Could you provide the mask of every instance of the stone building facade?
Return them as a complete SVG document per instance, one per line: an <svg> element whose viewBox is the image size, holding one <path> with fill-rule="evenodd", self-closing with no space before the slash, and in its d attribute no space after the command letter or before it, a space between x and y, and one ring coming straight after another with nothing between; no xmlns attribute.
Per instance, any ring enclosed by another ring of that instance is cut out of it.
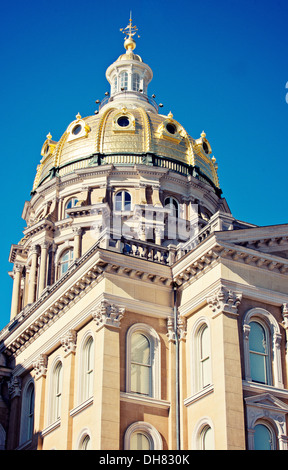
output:
<svg viewBox="0 0 288 470"><path fill-rule="evenodd" d="M93 116L83 117L78 113L57 143L49 133L43 145L30 200L25 202L23 213L27 226L19 243L11 245L13 287L10 322L0 333L0 449L60 449L143 450L212 449L239 450L265 448L286 450L288 401L287 373L288 283L288 225L262 227L235 220L219 186L216 161L204 132L195 140L171 114L163 115L154 97L148 96L148 86L153 76L152 70L135 51L135 29L130 19L124 44L125 52L107 69L106 76L111 88Z"/></svg>

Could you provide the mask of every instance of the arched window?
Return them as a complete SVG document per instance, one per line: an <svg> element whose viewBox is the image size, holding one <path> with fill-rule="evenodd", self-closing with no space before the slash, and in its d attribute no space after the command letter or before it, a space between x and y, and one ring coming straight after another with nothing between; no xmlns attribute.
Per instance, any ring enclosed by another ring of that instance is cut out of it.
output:
<svg viewBox="0 0 288 470"><path fill-rule="evenodd" d="M140 85L140 77L138 73L133 73L132 78L132 90L135 91L139 91Z"/></svg>
<svg viewBox="0 0 288 470"><path fill-rule="evenodd" d="M192 436L192 449L199 450L214 450L215 446L214 441L214 434L213 423L209 417L202 417L196 425L193 431Z"/></svg>
<svg viewBox="0 0 288 470"><path fill-rule="evenodd" d="M171 197L166 197L164 203L165 208L171 209L170 210L170 215L173 217L178 218L179 216L179 204L177 200L175 198Z"/></svg>
<svg viewBox="0 0 288 470"><path fill-rule="evenodd" d="M73 249L67 249L62 255L60 259L60 276L61 276L66 273L70 265L73 261Z"/></svg>
<svg viewBox="0 0 288 470"><path fill-rule="evenodd" d="M163 442L160 434L155 427L148 423L143 421L139 421L131 424L127 429L124 436L124 450L163 450Z"/></svg>
<svg viewBox="0 0 288 470"><path fill-rule="evenodd" d="M254 427L254 450L275 450L276 438L275 433L271 426L267 425L266 423L260 422Z"/></svg>
<svg viewBox="0 0 288 470"><path fill-rule="evenodd" d="M21 424L21 436L20 440L22 444L23 443L32 439L34 430L34 383L30 382L26 389L24 390L23 399L22 409Z"/></svg>
<svg viewBox="0 0 288 470"><path fill-rule="evenodd" d="M127 392L135 393L161 399L161 378L160 349L160 340L156 332L149 325L136 323L127 331L126 382Z"/></svg>
<svg viewBox="0 0 288 470"><path fill-rule="evenodd" d="M131 211L131 196L129 192L124 190L122 191L120 191L115 194L115 210L118 211Z"/></svg>
<svg viewBox="0 0 288 470"><path fill-rule="evenodd" d="M212 384L212 365L211 350L210 329L207 323L206 324L206 319L202 318L196 324L192 333L192 343L191 366L193 381L192 388L192 392L195 393L204 390Z"/></svg>
<svg viewBox="0 0 288 470"><path fill-rule="evenodd" d="M250 366L251 377L252 381L264 384L270 384L271 380L270 365L271 367L269 338L267 329L261 323L254 321L250 322L249 344Z"/></svg>
<svg viewBox="0 0 288 470"><path fill-rule="evenodd" d="M62 362L58 361L53 369L51 389L51 411L50 418L51 424L61 418L61 414L62 389L62 381L63 369Z"/></svg>
<svg viewBox="0 0 288 470"><path fill-rule="evenodd" d="M211 384L211 364L210 341L210 334L209 329L207 325L203 325L200 330L199 333L199 368L200 388L202 389L206 387Z"/></svg>
<svg viewBox="0 0 288 470"><path fill-rule="evenodd" d="M282 337L278 322L271 313L264 309L257 307L251 309L245 314L243 322L244 355L245 365L245 379L259 384L272 385L279 388L284 388L281 358L281 345ZM272 366L272 357L273 359L273 369Z"/></svg>
<svg viewBox="0 0 288 470"><path fill-rule="evenodd" d="M82 354L81 369L80 373L81 373L80 383L81 389L80 397L82 402L88 399L93 396L93 389L94 367L94 341L91 335L86 340L83 346Z"/></svg>
<svg viewBox="0 0 288 470"><path fill-rule="evenodd" d="M131 435L130 442L130 450L153 450L153 442L149 436L150 435L145 434L142 432L135 432Z"/></svg>
<svg viewBox="0 0 288 470"><path fill-rule="evenodd" d="M128 73L126 72L121 72L120 77L120 87L122 91L128 89Z"/></svg>
<svg viewBox="0 0 288 470"><path fill-rule="evenodd" d="M212 428L208 425L207 425L201 430L200 435L200 449L203 450L213 450L214 448L214 444L213 433Z"/></svg>
<svg viewBox="0 0 288 470"><path fill-rule="evenodd" d="M80 446L80 450L91 450L91 440L89 435L85 435L82 440Z"/></svg>
<svg viewBox="0 0 288 470"><path fill-rule="evenodd" d="M70 215L66 213L67 209L70 209L76 206L78 202L78 199L74 197L70 199L69 200L66 204L65 207L65 218L68 218L69 216Z"/></svg>
<svg viewBox="0 0 288 470"><path fill-rule="evenodd" d="M143 333L135 332L131 338L131 391L133 392L151 396L152 374L152 356L151 345L149 339Z"/></svg>

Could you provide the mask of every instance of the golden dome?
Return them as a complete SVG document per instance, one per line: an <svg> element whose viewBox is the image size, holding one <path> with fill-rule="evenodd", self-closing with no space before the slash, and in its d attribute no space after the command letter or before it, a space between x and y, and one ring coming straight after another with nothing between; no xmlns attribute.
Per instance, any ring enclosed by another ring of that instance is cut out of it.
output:
<svg viewBox="0 0 288 470"><path fill-rule="evenodd" d="M97 165L151 165L168 169L187 176L193 176L208 184L219 194L219 187L216 160L211 157L211 148L204 131L198 139L191 138L181 124L175 120L171 112L167 116L159 114L157 103L147 95L148 85L152 79L153 73L150 67L142 61L141 57L133 53L136 46L134 36L138 30L130 18L128 26L120 30L126 35L124 45L126 53L119 56L117 60L109 66L106 72L106 77L111 86L110 94L101 103L96 115L83 118L78 112L75 120L71 122L58 142L52 141L52 137L49 132L41 150L42 159L37 168L37 172L33 187L33 191L55 176L62 177L77 170Z"/></svg>
<svg viewBox="0 0 288 470"><path fill-rule="evenodd" d="M143 106L127 108L123 106L119 108L111 105L96 115L83 118L78 113L75 120L71 122L58 142L52 141L50 134L42 147L42 160L38 166L33 188L35 190L54 176L62 177L77 170L101 164L120 165L142 165L148 164L169 169L185 175L192 175L211 185L214 189L219 188L215 158L211 158L211 148L204 132L196 140L189 136L181 124L175 120L171 112L167 116L147 111Z"/></svg>

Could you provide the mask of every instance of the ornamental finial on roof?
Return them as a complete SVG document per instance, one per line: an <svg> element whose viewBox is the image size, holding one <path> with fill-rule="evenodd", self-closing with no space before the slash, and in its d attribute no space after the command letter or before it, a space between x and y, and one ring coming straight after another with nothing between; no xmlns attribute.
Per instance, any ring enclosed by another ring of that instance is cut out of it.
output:
<svg viewBox="0 0 288 470"><path fill-rule="evenodd" d="M121 28L120 31L124 33L122 34L125 34L125 39L124 46L127 51L132 50L134 50L136 46L136 43L134 39L133 38L137 32L138 30L137 26L133 26L132 23L132 14L130 11L130 16L129 23L125 28ZM138 38L141 36L137 35Z"/></svg>

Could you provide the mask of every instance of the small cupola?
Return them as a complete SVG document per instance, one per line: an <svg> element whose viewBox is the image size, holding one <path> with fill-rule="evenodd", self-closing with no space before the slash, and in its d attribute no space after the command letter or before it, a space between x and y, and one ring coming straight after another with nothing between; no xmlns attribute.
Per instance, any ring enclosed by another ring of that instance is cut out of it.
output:
<svg viewBox="0 0 288 470"><path fill-rule="evenodd" d="M148 85L153 77L153 73L150 67L142 61L142 58L138 55L134 53L136 47L136 43L134 37L138 31L137 27L132 25L132 20L130 16L129 24L120 30L125 34L124 47L126 50L125 54L120 55L116 61L107 68L106 77L110 85L109 103L114 102L114 104L125 101L125 106L128 102L139 107L139 100L142 106L144 101L150 109L152 104L153 112L157 107L153 99L148 96Z"/></svg>

